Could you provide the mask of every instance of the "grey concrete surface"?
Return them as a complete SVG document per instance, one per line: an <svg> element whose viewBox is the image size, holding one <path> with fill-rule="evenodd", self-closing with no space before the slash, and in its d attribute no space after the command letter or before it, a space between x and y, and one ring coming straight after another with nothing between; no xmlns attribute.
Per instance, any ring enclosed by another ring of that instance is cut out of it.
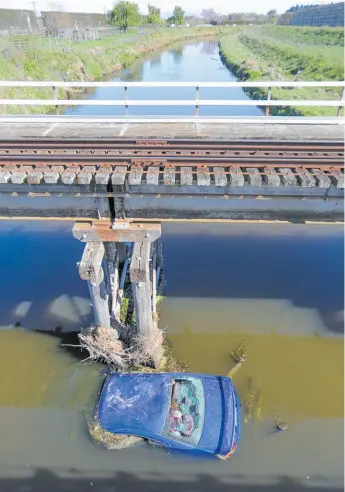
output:
<svg viewBox="0 0 345 492"><path fill-rule="evenodd" d="M118 124L112 123L54 123L0 123L0 133L2 139L39 138L110 138L114 137L139 138L212 138L235 139L292 140L337 140L342 141L344 137L344 129L342 125L343 121L340 117L339 125L331 124L305 124L267 123L263 121L255 123L219 123L215 120L211 123L203 123L201 118L199 123L184 123L180 122L170 123L122 123Z"/></svg>

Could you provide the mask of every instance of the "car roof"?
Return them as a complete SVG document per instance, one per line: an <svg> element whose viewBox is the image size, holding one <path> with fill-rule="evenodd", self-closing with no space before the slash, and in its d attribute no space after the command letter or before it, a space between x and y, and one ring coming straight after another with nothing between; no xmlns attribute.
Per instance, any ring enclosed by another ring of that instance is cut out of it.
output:
<svg viewBox="0 0 345 492"><path fill-rule="evenodd" d="M130 433L138 435L160 434L163 428L168 411L172 387L172 374L128 373L129 374L115 373L108 377L103 387L99 401L98 410L98 418L101 426L106 430L113 433Z"/></svg>

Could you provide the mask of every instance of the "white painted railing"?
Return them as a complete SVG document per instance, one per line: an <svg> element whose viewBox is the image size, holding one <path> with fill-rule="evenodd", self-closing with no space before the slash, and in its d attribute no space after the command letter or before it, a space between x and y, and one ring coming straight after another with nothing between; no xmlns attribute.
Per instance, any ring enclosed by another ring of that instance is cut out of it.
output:
<svg viewBox="0 0 345 492"><path fill-rule="evenodd" d="M294 107L338 107L338 116L342 115L341 110L345 105L345 81L339 81L316 82L298 81L227 82L90 82L31 81L0 81L0 88L51 88L53 97L49 99L17 99L9 98L0 100L0 105L23 106L111 106L125 107L127 113L130 106L161 106L193 106L197 115L200 106L262 106L266 107L266 116L269 116L269 108L273 106ZM342 88L342 95L340 100L305 100L300 99L278 100L272 99L272 88L327 88ZM129 92L130 88L195 88L195 99L129 99ZM202 99L199 92L203 88L262 88L267 89L267 97L263 99ZM74 89L76 88L84 89L91 88L117 88L123 90L123 97L119 99L59 99L59 89Z"/></svg>

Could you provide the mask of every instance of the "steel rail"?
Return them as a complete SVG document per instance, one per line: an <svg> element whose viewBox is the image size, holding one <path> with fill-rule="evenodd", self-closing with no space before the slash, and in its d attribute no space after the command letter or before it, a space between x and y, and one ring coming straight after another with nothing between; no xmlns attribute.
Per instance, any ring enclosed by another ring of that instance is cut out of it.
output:
<svg viewBox="0 0 345 492"><path fill-rule="evenodd" d="M89 157L93 158L106 156L110 158L114 157L131 158L154 158L154 159L177 156L182 157L218 157L223 156L227 158L239 156L240 157L257 157L282 158L286 157L291 158L320 158L324 159L344 157L344 153L334 149L330 152L325 150L317 151L311 149L302 151L290 150L280 151L267 149L261 150L254 150L210 149L200 149L192 150L180 148L170 149L159 149L155 148L149 149L129 149L121 150L107 149L109 150L89 149L85 148L80 150L74 149L39 149L29 148L2 150L0 147L0 155L5 156L55 156L58 158L61 156L73 158L74 157Z"/></svg>
<svg viewBox="0 0 345 492"><path fill-rule="evenodd" d="M239 150L243 149L247 150L277 150L282 151L286 150L309 151L319 150L344 152L344 143L341 141L296 141L276 140L272 141L256 140L237 141L218 139L219 140L203 139L132 139L110 138L89 139L83 138L79 139L71 138L58 139L44 138L24 138L22 139L10 139L0 140L0 150L7 149L28 149L32 148L37 149L94 149L143 149L147 150L161 148L165 150L182 149L186 149L190 150L207 148L207 150L220 149Z"/></svg>
<svg viewBox="0 0 345 492"><path fill-rule="evenodd" d="M0 155L0 165L5 165L9 163L12 165L67 165L74 164L80 166L95 166L106 167L110 165L124 166L149 167L160 166L164 167L173 166L230 166L230 165L262 167L268 165L275 167L284 167L328 166L334 165L343 166L344 162L343 157L321 157L317 158L313 157L291 156L278 158L269 156L259 157L252 156L248 157L235 156L225 157L227 156L216 157L211 155L207 156L160 156L138 157L134 159L128 159L124 156L89 156L75 155L71 156L61 155L62 156L48 155L43 156L38 154L36 155Z"/></svg>
<svg viewBox="0 0 345 492"><path fill-rule="evenodd" d="M69 161L77 163L81 161L99 162L105 165L111 163L123 162L134 165L161 165L168 164L170 160L181 161L187 161L191 163L206 163L214 160L221 163L241 162L278 162L276 163L291 162L320 163L327 166L331 163L342 163L345 156L334 153L324 155L315 153L281 154L265 152L257 152L256 154L235 152L219 153L205 153L199 152L193 153L181 152L169 154L167 153L144 154L138 153L133 154L125 153L94 152L90 153L82 152L75 154L64 153L62 154L38 152L33 153L23 152L19 154L11 153L2 154L0 150L0 159L12 161L22 161L26 159L29 161L54 160L59 160L63 162Z"/></svg>
<svg viewBox="0 0 345 492"><path fill-rule="evenodd" d="M54 171L54 166L58 166L64 170L71 170L77 173L85 171L95 174L113 171L111 166L116 166L115 171L130 174L138 172L145 174L152 172L163 172L168 169L174 169L178 173L183 167L192 168L193 174L214 173L228 174L239 168L244 174L247 168L256 168L256 174L267 175L267 169L274 169L276 174L282 174L280 168L297 169L308 169L316 175L315 170L338 173L344 169L344 147L341 141L310 141L304 142L288 141L271 141L253 140L247 141L186 139L172 139L168 140L154 139L93 139L89 141L85 139L73 139L61 140L39 139L0 140L0 170L34 172Z"/></svg>

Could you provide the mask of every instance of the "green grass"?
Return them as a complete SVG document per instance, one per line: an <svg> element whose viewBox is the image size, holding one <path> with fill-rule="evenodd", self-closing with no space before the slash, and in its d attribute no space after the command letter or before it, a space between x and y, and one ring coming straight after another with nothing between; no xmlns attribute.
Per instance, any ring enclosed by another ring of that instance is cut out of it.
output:
<svg viewBox="0 0 345 492"><path fill-rule="evenodd" d="M220 43L220 50L226 64L241 78L245 80L298 80L313 81L344 80L344 50L342 45L332 45L339 37L339 29L324 29L325 33L322 37L322 29L310 28L309 34L307 28L287 28L283 26L263 26L265 27L248 29L222 37ZM272 99L329 99L340 100L341 90L329 88L312 89L314 88L284 89L275 88L272 92ZM282 108L272 107L271 114L302 114L308 116L333 116L337 114L337 108L315 107ZM264 90L252 89L247 91L252 98L260 98L267 95ZM310 44L313 39L318 42L314 45ZM320 44L323 38L325 44ZM303 38L307 41L302 43Z"/></svg>
<svg viewBox="0 0 345 492"><path fill-rule="evenodd" d="M128 67L136 60L152 52L179 41L219 34L221 30L217 28L179 28L173 29L165 28L151 29L141 36L133 36L132 32L117 35L112 38L92 42L88 41L72 44L68 50L65 46L53 48L46 44L42 45L42 40L31 38L29 50L20 51L0 45L0 80L11 80L92 81L102 80L106 76ZM36 98L47 99L52 98L52 91L48 89L23 88L7 89L0 89L0 98ZM1 106L0 114L39 114L50 112L54 107L44 107L24 106L20 107L8 106ZM67 96L60 90L60 97Z"/></svg>
<svg viewBox="0 0 345 492"><path fill-rule="evenodd" d="M289 44L293 38L294 43L309 44L315 46L315 45L328 46L344 46L344 31L342 28L318 27L304 27L282 26L264 26L261 31L266 35L271 35Z"/></svg>

